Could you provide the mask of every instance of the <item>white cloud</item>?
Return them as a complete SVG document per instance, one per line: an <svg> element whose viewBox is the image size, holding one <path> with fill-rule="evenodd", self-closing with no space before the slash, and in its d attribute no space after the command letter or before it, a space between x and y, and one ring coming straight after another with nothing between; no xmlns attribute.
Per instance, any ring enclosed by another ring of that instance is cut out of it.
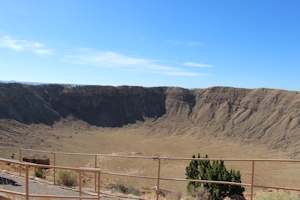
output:
<svg viewBox="0 0 300 200"><path fill-rule="evenodd" d="M145 71L145 72L161 74L171 76L192 77L202 75L195 72L184 69L166 64L163 64L155 60L148 59L130 56L110 51L99 51L88 49L82 49L71 53L65 56L64 59L67 62L75 64L90 65L105 68L120 68L128 70L139 71Z"/></svg>
<svg viewBox="0 0 300 200"><path fill-rule="evenodd" d="M190 67L205 68L209 68L214 67L212 65L200 63L192 62L184 62L183 65L186 66Z"/></svg>
<svg viewBox="0 0 300 200"><path fill-rule="evenodd" d="M53 53L53 50L49 48L45 47L45 45L39 42L34 41L22 40L16 39L6 35L4 36L0 36L0 47L2 48L6 48L14 51L21 52L30 52L39 55L48 55Z"/></svg>
<svg viewBox="0 0 300 200"><path fill-rule="evenodd" d="M203 43L202 43L198 41L189 41L173 40L166 40L166 42L168 42L170 44L178 46L183 46L192 47L196 47L203 46Z"/></svg>

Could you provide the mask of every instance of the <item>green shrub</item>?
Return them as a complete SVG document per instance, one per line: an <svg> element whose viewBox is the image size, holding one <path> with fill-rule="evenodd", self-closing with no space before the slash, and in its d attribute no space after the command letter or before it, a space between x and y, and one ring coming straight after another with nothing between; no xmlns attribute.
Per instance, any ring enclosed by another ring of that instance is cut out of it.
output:
<svg viewBox="0 0 300 200"><path fill-rule="evenodd" d="M60 171L58 174L58 184L70 187L73 187L77 185L77 176L74 172L66 171Z"/></svg>
<svg viewBox="0 0 300 200"><path fill-rule="evenodd" d="M267 193L262 193L257 196L256 199L257 200L299 200L300 198L295 195L290 194L286 192L265 192Z"/></svg>
<svg viewBox="0 0 300 200"><path fill-rule="evenodd" d="M204 180L221 181L234 182L241 183L241 175L239 171L231 170L227 170L224 164L224 161L219 161L197 160L192 160L186 168L186 175L187 179L197 179ZM236 195L243 197L244 187L235 185L230 185L210 183L202 183L191 181L187 184L187 189L190 194L194 195L195 191L202 187L206 189L210 194L212 199L217 200L222 200L226 197L230 197ZM201 158L200 154L198 154L198 158ZM197 158L194 154L192 158ZM208 158L207 154L204 158Z"/></svg>
<svg viewBox="0 0 300 200"><path fill-rule="evenodd" d="M36 168L34 172L35 176L39 178L45 179L46 177L46 170L42 168Z"/></svg>

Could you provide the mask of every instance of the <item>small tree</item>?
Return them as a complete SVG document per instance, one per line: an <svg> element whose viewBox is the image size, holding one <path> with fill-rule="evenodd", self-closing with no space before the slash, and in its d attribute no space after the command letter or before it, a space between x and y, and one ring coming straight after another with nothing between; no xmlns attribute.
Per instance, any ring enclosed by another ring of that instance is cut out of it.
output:
<svg viewBox="0 0 300 200"><path fill-rule="evenodd" d="M241 175L239 171L232 170L228 171L225 166L223 161L219 161L199 160L192 160L186 168L186 178L191 179L208 180L219 181L236 182L241 183ZM235 185L230 185L210 183L201 183L193 181L190 181L187 186L187 191L193 195L194 191L201 187L207 189L211 195L212 199L217 200L221 200L226 197L229 197L235 195L239 195L243 197L244 187ZM198 154L197 159L202 157ZM192 158L196 158L194 154ZM204 158L208 158L207 154Z"/></svg>
<svg viewBox="0 0 300 200"><path fill-rule="evenodd" d="M198 169L199 164L198 160L191 160L190 164L186 167L186 174L187 178L192 179L199 179L200 175L200 173ZM189 193L193 193L195 190L197 188L201 186L201 183L190 181L189 183L188 181L187 189ZM196 158L195 154L194 156L193 154L193 158Z"/></svg>

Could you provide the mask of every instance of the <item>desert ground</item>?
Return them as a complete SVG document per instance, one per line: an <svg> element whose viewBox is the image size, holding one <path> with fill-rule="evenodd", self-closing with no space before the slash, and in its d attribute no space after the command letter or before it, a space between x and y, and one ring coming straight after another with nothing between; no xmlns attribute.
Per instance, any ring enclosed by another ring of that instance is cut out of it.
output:
<svg viewBox="0 0 300 200"><path fill-rule="evenodd" d="M289 158L293 155L288 151L280 149L270 149L266 145L249 143L233 137L200 136L189 130L174 130L174 134L164 132L163 129L154 127L152 121L138 123L120 128L101 128L89 125L81 121L67 120L63 120L52 126L36 125L25 126L13 121L2 123L2 127L9 125L11 131L26 133L26 137L19 137L11 138L15 147L72 152L101 153L107 154L164 156L175 157L190 157L194 154L200 153L203 155L207 154L211 157L224 158ZM262 162L255 165L255 184L262 185L280 186L289 187L300 187L300 171L299 164L273 163L266 163ZM157 162L150 160L115 158L109 158L99 157L98 164L103 170L138 175L156 176L157 170ZM155 186L155 182L132 178L113 177L105 175L101 178L103 186L113 183L120 183L144 190L150 190ZM161 177L185 178L185 168L189 162L186 161L162 161ZM94 163L94 157L84 156L75 156L57 155L57 164L61 165L82 166L93 167ZM237 169L241 171L243 181L250 184L251 162L224 162L228 168ZM163 189L185 193L186 191L186 183L180 182L161 181ZM9 149L1 151L2 157L10 157L13 152ZM24 156L32 154L31 152L23 152ZM86 176L94 177L91 174Z"/></svg>

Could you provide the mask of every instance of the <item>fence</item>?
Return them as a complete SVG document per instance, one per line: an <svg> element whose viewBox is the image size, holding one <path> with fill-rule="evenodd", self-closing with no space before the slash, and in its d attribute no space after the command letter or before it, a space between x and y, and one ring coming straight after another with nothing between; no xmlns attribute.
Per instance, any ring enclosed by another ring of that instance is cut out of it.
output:
<svg viewBox="0 0 300 200"><path fill-rule="evenodd" d="M19 175L22 176L22 168L25 169L25 193L17 192L6 190L0 188L0 192L10 194L23 196L27 200L31 197L64 199L100 199L103 197L115 197L129 199L145 199L138 197L131 197L106 193L100 191L100 185L101 175L119 176L152 180L156 181L156 200L159 200L160 196L160 185L161 181L191 182L208 183L243 186L250 188L250 200L254 200L254 188L266 188L280 190L295 191L300 192L300 188L285 187L266 185L260 185L254 184L255 172L255 164L261 162L269 162L276 163L280 162L289 163L300 163L300 160L286 159L234 159L212 158L191 158L179 157L141 156L123 155L101 154L82 153L60 152L26 149L18 149L19 161L0 158L0 162L5 163L10 163L19 166ZM195 179L169 178L161 176L161 160L179 160L183 161L198 160L207 160L214 161L219 160L235 162L248 162L251 166L251 176L250 183L241 183L222 181L203 180ZM32 194L29 191L29 168L31 167L49 168L53 170L53 183L56 184L56 170L58 169L75 171L78 175L79 179L79 196L64 196L54 195ZM104 171L97 165L99 157L111 157L131 159L149 159L157 161L157 176L148 176L134 175ZM94 156L94 167L92 168L62 166L56 165L56 154L67 155ZM52 154L53 165L47 165L28 163L22 161L23 156L22 156L24 151L30 152L43 153ZM95 194L84 195L82 188L82 173L89 172L94 174L94 186ZM1 148L8 148L6 147L0 147Z"/></svg>

